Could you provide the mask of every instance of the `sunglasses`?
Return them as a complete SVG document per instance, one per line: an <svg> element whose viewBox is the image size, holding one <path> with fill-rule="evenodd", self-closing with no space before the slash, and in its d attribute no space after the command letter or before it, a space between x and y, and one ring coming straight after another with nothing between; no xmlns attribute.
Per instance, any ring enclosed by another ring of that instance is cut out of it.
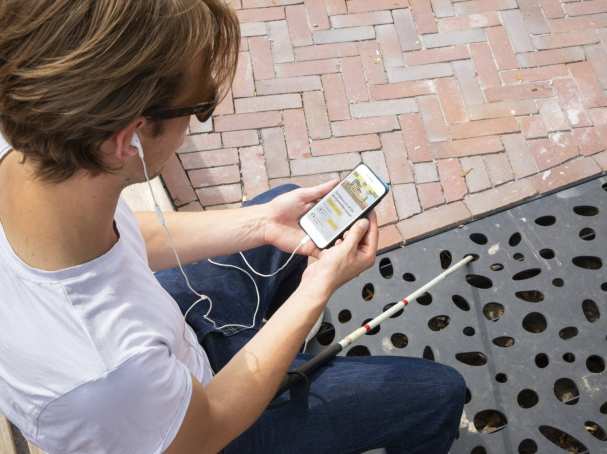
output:
<svg viewBox="0 0 607 454"><path fill-rule="evenodd" d="M159 109L153 109L144 113L145 117L150 119L161 120L174 118L193 115L202 123L206 122L211 116L217 105L217 100L201 103L194 106L181 108Z"/></svg>

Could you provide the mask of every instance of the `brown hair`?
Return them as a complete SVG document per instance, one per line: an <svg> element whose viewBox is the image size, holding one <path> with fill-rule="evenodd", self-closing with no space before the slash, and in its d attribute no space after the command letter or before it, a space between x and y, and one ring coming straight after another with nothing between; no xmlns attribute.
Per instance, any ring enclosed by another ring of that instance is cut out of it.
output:
<svg viewBox="0 0 607 454"><path fill-rule="evenodd" d="M238 21L234 12L221 0L1 0L0 5L0 128L8 143L36 164L37 176L44 181L60 182L70 178L80 168L94 175L114 171L105 165L98 149L104 141L149 109L172 106L187 67L191 66L195 55L201 55L204 75L197 90L201 97L200 101L209 100L217 90L223 95L234 77L240 37Z"/></svg>

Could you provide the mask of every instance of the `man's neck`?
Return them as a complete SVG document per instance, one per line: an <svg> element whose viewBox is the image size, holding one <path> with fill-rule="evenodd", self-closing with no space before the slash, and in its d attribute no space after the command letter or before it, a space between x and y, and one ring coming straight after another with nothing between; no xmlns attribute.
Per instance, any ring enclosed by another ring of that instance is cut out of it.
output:
<svg viewBox="0 0 607 454"><path fill-rule="evenodd" d="M26 163L20 165L18 152L10 152L0 163L0 219L6 235L14 251L24 262L33 267L50 271L58 270L90 261L108 251L118 240L113 223L114 214L121 189L115 180L103 176L94 178L77 176L58 184L45 183L32 178L32 168Z"/></svg>

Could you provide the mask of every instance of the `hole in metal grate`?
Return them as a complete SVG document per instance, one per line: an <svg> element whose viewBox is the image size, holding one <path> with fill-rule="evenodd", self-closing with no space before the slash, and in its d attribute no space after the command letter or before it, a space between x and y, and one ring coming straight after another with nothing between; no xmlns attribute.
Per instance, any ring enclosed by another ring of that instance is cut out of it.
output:
<svg viewBox="0 0 607 454"><path fill-rule="evenodd" d="M559 335L563 340L567 340L577 336L578 332L577 328L573 326L569 326L564 328L559 331Z"/></svg>
<svg viewBox="0 0 607 454"><path fill-rule="evenodd" d="M510 237L508 242L511 247L513 247L517 246L520 242L522 237L521 237L520 233L517 232L513 234Z"/></svg>
<svg viewBox="0 0 607 454"><path fill-rule="evenodd" d="M482 446L476 446L471 450L470 454L487 454L487 453L486 449Z"/></svg>
<svg viewBox="0 0 607 454"><path fill-rule="evenodd" d="M470 253L466 253L464 257L471 256L472 258L471 262L470 263L477 261L480 257L478 254Z"/></svg>
<svg viewBox="0 0 607 454"><path fill-rule="evenodd" d="M595 239L595 231L591 228L584 228L580 230L579 235L580 238L586 241L590 241L594 239Z"/></svg>
<svg viewBox="0 0 607 454"><path fill-rule="evenodd" d="M515 293L516 297L525 301L535 303L540 302L544 300L544 296L543 293L537 290L528 290L526 291L520 291Z"/></svg>
<svg viewBox="0 0 607 454"><path fill-rule="evenodd" d="M582 454L588 451L585 445L584 445L574 437L567 433L555 427L545 425L541 425L539 428L540 433L551 442L557 446L571 453L577 453Z"/></svg>
<svg viewBox="0 0 607 454"><path fill-rule="evenodd" d="M523 254L521 253L517 253L513 254L513 259L517 261L524 261L525 258Z"/></svg>
<svg viewBox="0 0 607 454"><path fill-rule="evenodd" d="M401 309L389 317L392 318L396 318L400 316L404 311L404 309ZM395 302L391 302L393 303L390 303L385 306L384 305L383 312L384 312L389 309L396 304L398 304Z"/></svg>
<svg viewBox="0 0 607 454"><path fill-rule="evenodd" d="M430 304L431 304L433 299L431 294L427 292L417 298L416 301L420 304L426 306Z"/></svg>
<svg viewBox="0 0 607 454"><path fill-rule="evenodd" d="M573 353L569 352L564 354L563 355L563 360L566 362L571 363L575 361L575 356Z"/></svg>
<svg viewBox="0 0 607 454"><path fill-rule="evenodd" d="M471 393L468 387L466 387L465 402L465 404L467 404L471 401L472 397Z"/></svg>
<svg viewBox="0 0 607 454"><path fill-rule="evenodd" d="M468 311L470 310L470 306L466 299L461 296L456 294L452 296L452 300L455 305L461 310L464 311Z"/></svg>
<svg viewBox="0 0 607 454"><path fill-rule="evenodd" d="M601 414L607 414L607 401L601 405L601 406L599 410Z"/></svg>
<svg viewBox="0 0 607 454"><path fill-rule="evenodd" d="M358 345L353 347L347 352L346 356L370 356L370 352L369 350L366 346Z"/></svg>
<svg viewBox="0 0 607 454"><path fill-rule="evenodd" d="M542 269L538 268L533 268L525 270L524 270L517 273L511 278L516 281L529 279L534 277L540 274Z"/></svg>
<svg viewBox="0 0 607 454"><path fill-rule="evenodd" d="M504 373L499 373L495 375L495 380L500 383L506 383L508 379L506 374Z"/></svg>
<svg viewBox="0 0 607 454"><path fill-rule="evenodd" d="M586 361L586 366L589 371L593 373L602 373L605 369L605 361L601 356L597 355L590 355Z"/></svg>
<svg viewBox="0 0 607 454"><path fill-rule="evenodd" d="M539 402L539 398L536 392L530 389L524 389L518 394L517 398L517 402L519 406L526 409L531 408Z"/></svg>
<svg viewBox="0 0 607 454"><path fill-rule="evenodd" d="M483 309L483 313L487 319L494 322L499 320L503 315L505 310L503 305L499 303L494 302L490 302L485 305Z"/></svg>
<svg viewBox="0 0 607 454"><path fill-rule="evenodd" d="M393 267L390 259L386 257L380 260L379 265L380 274L385 278L388 279L393 277Z"/></svg>
<svg viewBox="0 0 607 454"><path fill-rule="evenodd" d="M593 436L599 440L602 441L607 441L607 434L603 428L598 424L596 422L590 421L586 421L584 425L586 430L587 431Z"/></svg>
<svg viewBox="0 0 607 454"><path fill-rule="evenodd" d="M539 253L542 258L549 260L549 259L553 259L555 256L554 250L547 248L539 250Z"/></svg>
<svg viewBox="0 0 607 454"><path fill-rule="evenodd" d="M495 263L489 266L492 271L500 271L505 267L500 263Z"/></svg>
<svg viewBox="0 0 607 454"><path fill-rule="evenodd" d="M544 368L548 366L549 362L549 360L548 356L544 353L538 353L535 358L535 362L536 366L540 368Z"/></svg>
<svg viewBox="0 0 607 454"><path fill-rule="evenodd" d="M573 264L581 268L592 270L600 269L602 266L602 261L599 257L589 256L579 256L572 259Z"/></svg>
<svg viewBox="0 0 607 454"><path fill-rule="evenodd" d="M552 280L552 282L553 286L558 287L563 287L564 283L563 279L559 278L556 278Z"/></svg>
<svg viewBox="0 0 607 454"><path fill-rule="evenodd" d="M497 410L489 409L478 412L474 417L474 425L478 432L483 433L494 433L506 427L508 423L505 415Z"/></svg>
<svg viewBox="0 0 607 454"><path fill-rule="evenodd" d="M365 333L365 335L373 335L377 334L380 330L380 325L378 325L370 330L369 332ZM369 318L365 320L364 320L361 326L363 326L370 322L372 319L373 318Z"/></svg>
<svg viewBox="0 0 607 454"><path fill-rule="evenodd" d="M598 207L586 205L583 205L579 206L574 206L573 211L577 214L581 216L594 216L598 215L599 211Z"/></svg>
<svg viewBox="0 0 607 454"><path fill-rule="evenodd" d="M345 310L340 311L338 315L338 318L339 322L344 323L346 323L351 320L352 316L351 312L349 310L343 309Z"/></svg>
<svg viewBox="0 0 607 454"><path fill-rule="evenodd" d="M600 316L599 308L593 300L587 299L582 302L582 309L584 314L586 318L590 323L594 323L595 321L599 320Z"/></svg>
<svg viewBox="0 0 607 454"><path fill-rule="evenodd" d="M530 439L523 439L519 445L518 450L519 454L533 454L537 453L538 448L537 444L534 440Z"/></svg>
<svg viewBox="0 0 607 454"><path fill-rule="evenodd" d="M605 282L601 284L601 290L607 292L607 282Z"/></svg>
<svg viewBox="0 0 607 454"><path fill-rule="evenodd" d="M411 273L404 273L402 277L403 279L404 280L408 282L413 282L416 280L415 276Z"/></svg>
<svg viewBox="0 0 607 454"><path fill-rule="evenodd" d="M444 250L440 252L439 256L441 267L441 268L445 270L446 269L451 265L452 261L452 256L450 252L446 250Z"/></svg>
<svg viewBox="0 0 607 454"><path fill-rule="evenodd" d="M430 346L426 346L423 351L422 358L428 360L434 361L435 359L434 353Z"/></svg>
<svg viewBox="0 0 607 454"><path fill-rule="evenodd" d="M472 233L469 237L471 241L479 245L483 245L487 244L488 240L486 236L484 234L480 233Z"/></svg>
<svg viewBox="0 0 607 454"><path fill-rule="evenodd" d="M540 313L536 312L532 312L525 316L522 322L523 328L529 332L534 333L540 333L546 330L547 325L546 318Z"/></svg>
<svg viewBox="0 0 607 454"><path fill-rule="evenodd" d="M487 289L492 287L493 283L490 279L484 276L475 274L468 274L465 278L469 285L478 288L483 289Z"/></svg>
<svg viewBox="0 0 607 454"><path fill-rule="evenodd" d="M472 336L476 333L475 332L474 328L468 326L463 329L463 334L467 336Z"/></svg>
<svg viewBox="0 0 607 454"><path fill-rule="evenodd" d="M405 348L408 344L408 339L406 335L402 333L393 333L390 339L393 346L397 348Z"/></svg>
<svg viewBox="0 0 607 454"><path fill-rule="evenodd" d="M579 400L579 391L574 381L568 378L560 378L555 382L554 387L554 393L558 400L568 405L572 405L576 404Z"/></svg>
<svg viewBox="0 0 607 454"><path fill-rule="evenodd" d="M326 322L322 322L321 326L318 333L316 337L318 342L322 345L330 345L335 338L335 330L334 326L330 323Z"/></svg>
<svg viewBox="0 0 607 454"><path fill-rule="evenodd" d="M556 219L555 217L550 215L546 215L535 219L535 223L538 225L543 226L550 226L555 224L556 223Z"/></svg>
<svg viewBox="0 0 607 454"><path fill-rule="evenodd" d="M505 348L511 347L515 343L515 339L511 337L507 336L499 336L501 337L494 338L492 341L494 345Z"/></svg>
<svg viewBox="0 0 607 454"><path fill-rule="evenodd" d="M487 357L484 353L480 352L462 352L455 355L457 360L465 364L472 366L484 366L487 362Z"/></svg>
<svg viewBox="0 0 607 454"><path fill-rule="evenodd" d="M446 315L439 315L432 318L428 321L428 327L433 331L439 331L447 327L448 326L450 321L450 317Z"/></svg>
<svg viewBox="0 0 607 454"><path fill-rule="evenodd" d="M363 300L368 301L372 300L374 296L374 287L372 283L369 283L365 284L362 290L362 296Z"/></svg>

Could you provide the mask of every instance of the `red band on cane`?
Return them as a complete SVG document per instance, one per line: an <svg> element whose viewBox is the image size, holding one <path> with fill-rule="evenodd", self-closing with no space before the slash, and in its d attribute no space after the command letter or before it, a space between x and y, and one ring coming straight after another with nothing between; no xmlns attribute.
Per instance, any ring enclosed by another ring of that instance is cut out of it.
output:
<svg viewBox="0 0 607 454"><path fill-rule="evenodd" d="M367 333L368 333L373 329L367 324L365 324L364 327Z"/></svg>
<svg viewBox="0 0 607 454"><path fill-rule="evenodd" d="M402 302L405 306L409 304L410 303L406 300L408 299L403 299Z"/></svg>

